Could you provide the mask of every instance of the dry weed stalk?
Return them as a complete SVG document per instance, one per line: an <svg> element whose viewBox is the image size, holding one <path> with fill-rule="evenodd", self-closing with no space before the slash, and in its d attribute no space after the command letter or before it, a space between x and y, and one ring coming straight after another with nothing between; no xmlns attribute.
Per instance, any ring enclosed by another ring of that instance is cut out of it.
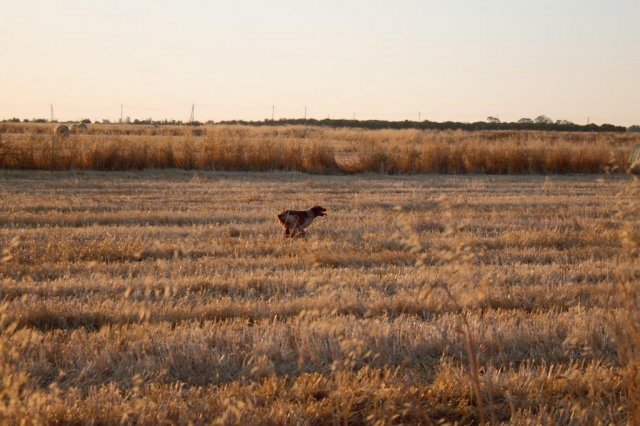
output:
<svg viewBox="0 0 640 426"><path fill-rule="evenodd" d="M612 324L618 359L621 366L630 419L633 424L640 424L640 273L640 185L638 179L634 177L628 187L622 192L617 194L616 219L620 222L619 237L621 243L618 263L615 274L616 278L609 299L610 306L607 319ZM612 306L611 302L614 298L622 301Z"/></svg>
<svg viewBox="0 0 640 426"><path fill-rule="evenodd" d="M629 166L627 170L627 173L634 174L640 174L640 144L634 148L629 157Z"/></svg>
<svg viewBox="0 0 640 426"><path fill-rule="evenodd" d="M476 265L482 248L472 246L470 241L458 237L462 226L454 222L454 210L447 198L441 198L430 205L427 213L431 221L437 222L436 215L444 219L442 241L425 244L413 227L407 215L401 215L399 221L401 231L396 236L416 257L415 267L423 269L428 265L437 265L439 278L432 280L425 278L419 300L426 304L427 308L437 306L442 300L437 293L443 294L446 300L462 312L460 316L461 322L459 329L464 338L469 367L469 375L478 408L480 423L486 423L485 406L487 406L492 424L496 425L497 421L493 407L493 394L490 379L486 381L487 385L487 402L483 396L480 374L480 368L477 352L478 351L466 310L475 303L480 302L486 296L481 286L487 282L478 276ZM429 276L424 269L422 277ZM398 206L396 210L401 210Z"/></svg>
<svg viewBox="0 0 640 426"><path fill-rule="evenodd" d="M19 325L17 321L13 321L6 313L7 304L3 303L0 307L0 423L7 424L18 418L27 419L31 410L39 411L46 403L46 397L37 390L27 374L18 367L21 351L37 342L37 337L30 331L19 330ZM36 414L31 417L29 421L33 424L43 423L45 419ZM25 421L23 424L30 424Z"/></svg>
<svg viewBox="0 0 640 426"><path fill-rule="evenodd" d="M1 257L0 258L0 264L10 262L16 260L15 253L19 247L21 238L18 234L12 238L10 242L0 253Z"/></svg>

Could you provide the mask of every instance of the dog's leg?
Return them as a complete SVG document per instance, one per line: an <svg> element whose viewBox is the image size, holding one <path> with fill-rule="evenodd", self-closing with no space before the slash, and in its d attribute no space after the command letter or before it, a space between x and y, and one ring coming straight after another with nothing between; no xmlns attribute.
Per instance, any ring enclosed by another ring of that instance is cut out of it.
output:
<svg viewBox="0 0 640 426"><path fill-rule="evenodd" d="M291 236L291 234L290 230L288 226L285 226L285 232L284 234L285 238Z"/></svg>

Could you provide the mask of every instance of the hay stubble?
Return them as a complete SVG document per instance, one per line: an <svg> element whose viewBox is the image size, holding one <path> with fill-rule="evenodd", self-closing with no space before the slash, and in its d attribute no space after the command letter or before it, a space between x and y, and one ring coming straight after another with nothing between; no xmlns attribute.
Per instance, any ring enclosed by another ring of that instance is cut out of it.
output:
<svg viewBox="0 0 640 426"><path fill-rule="evenodd" d="M2 309L3 419L12 422L24 417L34 422L247 423L428 423L442 420L473 423L482 418L470 379L461 319L464 315L475 343L486 412L503 422L624 422L628 417L615 345L605 316L621 306L620 296L610 292L620 268L634 268L633 263L621 263L614 195L626 185L627 178L565 177L395 177L313 176L285 173L154 172L116 173L76 172L5 172L0 181L0 243L4 249L0 270ZM330 215L314 223L306 240L283 240L274 214L287 208L303 208L315 204L326 206ZM444 274L448 253L475 253L467 269ZM454 277L455 303L441 291L425 293L429 285ZM398 220L394 206L399 206L414 236ZM410 239L417 236L423 249L412 251ZM446 204L447 211L432 210Z"/></svg>

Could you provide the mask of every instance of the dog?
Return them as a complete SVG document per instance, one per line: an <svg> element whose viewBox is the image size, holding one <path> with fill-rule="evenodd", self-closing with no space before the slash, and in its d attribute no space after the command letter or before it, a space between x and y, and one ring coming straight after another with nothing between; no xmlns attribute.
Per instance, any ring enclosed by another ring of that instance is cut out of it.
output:
<svg viewBox="0 0 640 426"><path fill-rule="evenodd" d="M315 206L305 211L286 210L277 216L279 221L285 228L285 237L296 237L294 236L304 237L305 233L304 229L310 225L316 217L322 216L326 216L326 209L320 206Z"/></svg>

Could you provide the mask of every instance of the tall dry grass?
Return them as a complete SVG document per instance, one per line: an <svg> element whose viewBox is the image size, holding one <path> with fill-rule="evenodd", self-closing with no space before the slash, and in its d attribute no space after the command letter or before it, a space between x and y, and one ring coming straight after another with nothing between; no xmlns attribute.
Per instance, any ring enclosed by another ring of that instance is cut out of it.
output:
<svg viewBox="0 0 640 426"><path fill-rule="evenodd" d="M231 138L220 139L213 137L155 141L150 138L139 140L125 140L120 136L108 137L104 136L90 139L76 136L66 137L31 135L25 140L6 143L0 142L0 167L8 169L39 170L134 170L171 168L228 171L294 171L331 174L339 170L332 147L315 142L301 143L292 141L276 142L268 140L260 141Z"/></svg>
<svg viewBox="0 0 640 426"><path fill-rule="evenodd" d="M626 163L625 158L625 151L615 148L603 141L592 143L563 141L551 142L545 140L544 135L540 135L539 139L523 142L512 141L493 142L480 139L474 140L462 140L449 143L441 143L433 141L425 141L407 146L377 144L366 149L360 155L360 160L352 169L356 172L376 172L394 174L440 173L449 174L485 174L576 173L602 173L608 168L622 169Z"/></svg>
<svg viewBox="0 0 640 426"><path fill-rule="evenodd" d="M482 132L391 130L332 129L297 126L262 127L236 126L208 126L197 128L186 126L126 126L92 125L84 134L65 137L53 135L48 125L4 123L0 128L0 168L32 170L137 170L151 168L171 168L232 171L258 171L281 170L312 173L455 174L599 173L606 171L623 171L629 168L630 154L640 138L637 134L599 134L544 132Z"/></svg>

